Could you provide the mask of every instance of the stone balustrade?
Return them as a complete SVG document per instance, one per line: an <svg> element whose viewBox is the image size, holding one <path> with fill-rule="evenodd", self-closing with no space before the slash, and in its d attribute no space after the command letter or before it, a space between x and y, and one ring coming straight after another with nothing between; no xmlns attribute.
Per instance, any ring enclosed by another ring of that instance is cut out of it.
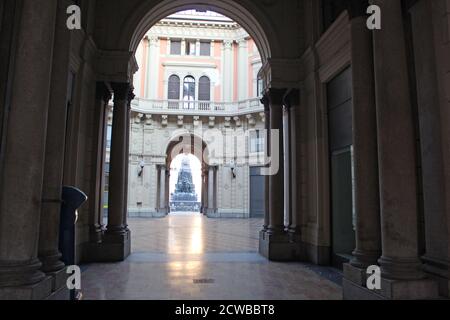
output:
<svg viewBox="0 0 450 320"><path fill-rule="evenodd" d="M144 114L186 115L191 115L208 116L212 115L219 116L230 116L243 115L256 112L260 112L264 110L264 107L258 98L249 99L235 102L224 102L202 101L169 100L156 100L137 98L133 100L131 105L132 111Z"/></svg>

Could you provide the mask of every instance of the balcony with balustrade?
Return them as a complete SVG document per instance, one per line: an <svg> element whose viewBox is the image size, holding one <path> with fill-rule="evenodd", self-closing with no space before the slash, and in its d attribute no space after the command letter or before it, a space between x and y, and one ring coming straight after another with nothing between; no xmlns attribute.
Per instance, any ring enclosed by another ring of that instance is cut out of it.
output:
<svg viewBox="0 0 450 320"><path fill-rule="evenodd" d="M259 98L250 99L234 102L195 101L187 100L156 100L137 98L132 101L131 107L133 111L144 114L168 115L217 116L226 116L224 117L245 115L264 111L264 107Z"/></svg>

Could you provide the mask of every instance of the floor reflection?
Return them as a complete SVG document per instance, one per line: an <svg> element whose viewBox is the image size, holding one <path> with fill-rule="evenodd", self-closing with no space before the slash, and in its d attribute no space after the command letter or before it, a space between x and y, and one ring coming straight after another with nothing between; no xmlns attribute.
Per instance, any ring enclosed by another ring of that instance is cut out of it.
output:
<svg viewBox="0 0 450 320"><path fill-rule="evenodd" d="M132 236L132 255L124 262L108 264L89 264L82 276L83 291L85 299L148 299L152 300L171 299L183 300L188 299L200 300L207 299L219 300L307 299L341 299L341 287L325 278L301 263L277 263L269 262L258 254L258 234L263 223L262 219L209 219L201 215L174 214L162 219L129 219L129 225Z"/></svg>

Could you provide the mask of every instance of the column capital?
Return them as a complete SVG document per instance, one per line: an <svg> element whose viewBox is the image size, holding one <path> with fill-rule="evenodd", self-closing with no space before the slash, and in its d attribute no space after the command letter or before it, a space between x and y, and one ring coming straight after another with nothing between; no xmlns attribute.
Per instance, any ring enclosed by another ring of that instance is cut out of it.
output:
<svg viewBox="0 0 450 320"><path fill-rule="evenodd" d="M128 101L128 106L132 106L131 105L132 100L136 97L134 93L134 89L131 85L129 88L127 99Z"/></svg>
<svg viewBox="0 0 450 320"><path fill-rule="evenodd" d="M110 89L107 86L104 82L97 82L96 89L96 99L104 101L106 104L108 103L112 96Z"/></svg>
<svg viewBox="0 0 450 320"><path fill-rule="evenodd" d="M298 106L300 103L300 90L296 88L290 88L292 89L288 89L283 97L283 102L284 106L288 109Z"/></svg>
<svg viewBox="0 0 450 320"><path fill-rule="evenodd" d="M262 101L264 105L266 105L263 101L264 101L272 106L282 106L283 104L283 98L287 90L288 89L269 88L265 90L264 95Z"/></svg>
<svg viewBox="0 0 450 320"><path fill-rule="evenodd" d="M130 84L128 83L117 83L115 82L110 84L113 90L114 96L114 100L117 101L122 101L127 100L128 102L130 91Z"/></svg>
<svg viewBox="0 0 450 320"><path fill-rule="evenodd" d="M367 15L367 9L370 5L369 0L347 0L347 8L350 20Z"/></svg>

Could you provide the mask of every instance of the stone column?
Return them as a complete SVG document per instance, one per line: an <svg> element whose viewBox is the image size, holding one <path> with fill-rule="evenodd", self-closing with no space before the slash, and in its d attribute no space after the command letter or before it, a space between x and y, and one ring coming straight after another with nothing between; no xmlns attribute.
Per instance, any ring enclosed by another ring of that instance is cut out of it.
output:
<svg viewBox="0 0 450 320"><path fill-rule="evenodd" d="M354 259L350 262L353 266L364 269L371 265L375 265L381 254L381 237L379 195L377 138L377 129L375 91L372 32L367 28L365 11L368 6L368 1L353 1L354 5L350 11L351 21L350 20L351 42L353 106L353 131L354 165L356 224L356 248L353 253Z"/></svg>
<svg viewBox="0 0 450 320"><path fill-rule="evenodd" d="M58 1L57 17L56 22L54 49L52 71L51 77L52 81L47 122L47 128L45 152L45 158L41 213L38 256L43 264L41 270L46 273L52 273L56 278L56 274L64 268L64 263L60 260L61 256L59 249L59 235L61 204L62 185L64 164L66 129L67 103L67 87L69 66L70 40L70 33L66 26L66 9L69 1ZM55 287L60 287L64 279L60 280Z"/></svg>
<svg viewBox="0 0 450 320"><path fill-rule="evenodd" d="M299 156L299 151L297 148L300 138L298 133L299 131L299 124L297 118L298 109L300 104L300 93L298 89L292 89L284 96L284 104L288 110L289 114L289 119L290 129L289 133L290 149L290 154L288 159L289 163L290 171L288 175L289 179L289 184L291 189L290 196L291 204L290 202L291 214L289 228L289 232L293 241L295 239L299 240L301 225L301 215L300 208L301 208L298 190L300 179L298 172Z"/></svg>
<svg viewBox="0 0 450 320"><path fill-rule="evenodd" d="M166 212L166 178L167 170L165 165L161 165L160 168L160 179L159 198L159 212L165 214Z"/></svg>
<svg viewBox="0 0 450 320"><path fill-rule="evenodd" d="M133 92L133 88L131 87L128 93L127 100L127 118L126 125L127 125L125 133L126 146L126 150L124 154L125 168L126 172L125 173L125 180L126 178L125 185L124 203L123 224L128 233L129 231L127 222L128 214L128 192L130 187L128 183L129 179L129 171L130 149L130 142L131 126L130 122L131 122L130 116L131 112L131 103L135 96Z"/></svg>
<svg viewBox="0 0 450 320"><path fill-rule="evenodd" d="M260 233L259 249L259 253L271 260L281 261L291 260L295 260L295 250L292 243L290 242L288 233L285 231L284 218L284 180L285 170L284 166L283 131L283 97L286 91L285 89L267 89L263 102L268 103L270 112L270 132L269 137L270 163L271 169L264 168L263 172L269 173L268 182L269 208L268 225L266 230Z"/></svg>
<svg viewBox="0 0 450 320"><path fill-rule="evenodd" d="M344 276L343 285L344 297L349 299L353 298L351 288L356 285L362 287L366 287L367 275L367 268L372 265L377 265L377 261L381 254L381 237L378 170L377 132L373 48L373 39L372 32L366 27L368 1L352 0L350 4L349 11L350 20L352 71L353 111L354 180L355 184L354 198L356 217L356 228L355 233L356 247L353 253L353 258L349 264L344 264Z"/></svg>
<svg viewBox="0 0 450 320"><path fill-rule="evenodd" d="M223 77L222 81L223 87L223 93L222 97L224 102L228 102L232 101L232 95L233 85L232 87L233 79L232 54L233 52L233 42L226 39L223 43Z"/></svg>
<svg viewBox="0 0 450 320"><path fill-rule="evenodd" d="M208 202L207 194L208 184L208 170L207 170L202 167L202 199L201 204L202 202L202 208L201 213L205 215L207 214Z"/></svg>
<svg viewBox="0 0 450 320"><path fill-rule="evenodd" d="M147 80L146 84L147 88L147 99L157 99L157 90L158 86L156 84L158 81L158 74L159 70L157 60L158 62L159 55L158 48L159 38L155 36L151 36L149 40L147 71L146 76Z"/></svg>
<svg viewBox="0 0 450 320"><path fill-rule="evenodd" d="M20 26L18 33L18 50L15 57L14 78L12 85L12 97L6 129L5 152L0 179L0 299L42 299L50 293L51 283L43 282L45 276L40 270L41 264L38 258L39 229L42 201L42 188L44 168L44 157L46 142L46 132L52 64L57 0L24 0L21 13Z"/></svg>
<svg viewBox="0 0 450 320"><path fill-rule="evenodd" d="M126 203L125 198L126 194L127 170L126 151L127 153L127 131L129 119L128 99L131 86L127 83L113 83L112 86L114 93L114 100L113 121L110 160L109 195L108 224L105 236L105 240L106 244L111 244L108 254L108 259L113 261L122 260L129 255L130 242L129 241L129 231L124 224L125 218Z"/></svg>
<svg viewBox="0 0 450 320"><path fill-rule="evenodd" d="M104 83L98 82L96 89L95 114L94 125L94 134L93 145L92 162L95 166L91 187L94 191L94 197L90 199L91 207L91 215L89 220L90 238L92 243L97 243L101 242L102 232L103 200L103 187L102 183L104 172L106 141L105 139L106 133L107 106L111 98L111 93Z"/></svg>
<svg viewBox="0 0 450 320"><path fill-rule="evenodd" d="M374 32L374 55L378 132L378 144L381 222L382 232L382 256L379 260L382 269L383 287L383 295L393 299L404 298L427 298L437 294L437 288L430 283L418 281L424 277L421 263L418 256L418 215L417 200L416 143L409 84L407 59L401 0L373 0L372 3L379 6L382 12L382 29Z"/></svg>
<svg viewBox="0 0 450 320"><path fill-rule="evenodd" d="M260 102L264 105L265 123L265 138L264 163L267 164L270 158L270 108L268 96L264 95ZM265 200L264 207L265 208L264 215L264 219L263 232L267 231L269 224L269 199L270 195L269 182L269 175L265 175L264 178L265 182L264 189L265 194L264 199Z"/></svg>
<svg viewBox="0 0 450 320"><path fill-rule="evenodd" d="M238 61L234 62L238 64L238 73L239 71L238 78L238 99L241 101L248 99L249 95L248 72L249 74L248 61L248 45L246 39L242 39L238 41Z"/></svg>
<svg viewBox="0 0 450 320"><path fill-rule="evenodd" d="M208 213L210 214L214 214L215 212L215 207L214 201L215 195L214 184L215 186L214 172L215 168L212 166L210 166L208 170Z"/></svg>
<svg viewBox="0 0 450 320"><path fill-rule="evenodd" d="M283 101L282 101L285 90L283 89L269 89L268 95L270 106L270 128L271 132L270 139L270 155L272 167L274 166L275 160L278 164L278 170L269 176L269 188L270 192L269 197L269 224L267 232L271 234L278 234L283 233L285 228L284 223L284 155L283 148L284 144L283 137ZM274 140L276 137L276 131L278 134L278 140Z"/></svg>
<svg viewBox="0 0 450 320"><path fill-rule="evenodd" d="M442 127L441 120L445 119L449 121L450 117L446 117L439 108L445 106L440 100L436 54L433 25L432 11L433 1L421 0L416 2L410 10L411 16L417 88L419 125L421 137L421 148L423 192L424 202L425 236L426 252L422 259L425 263L426 271L436 275L440 285L441 295L449 297L450 289L449 273L450 263L448 218L450 214L446 209L445 200L445 152L442 148ZM450 9L450 1L448 5Z"/></svg>

